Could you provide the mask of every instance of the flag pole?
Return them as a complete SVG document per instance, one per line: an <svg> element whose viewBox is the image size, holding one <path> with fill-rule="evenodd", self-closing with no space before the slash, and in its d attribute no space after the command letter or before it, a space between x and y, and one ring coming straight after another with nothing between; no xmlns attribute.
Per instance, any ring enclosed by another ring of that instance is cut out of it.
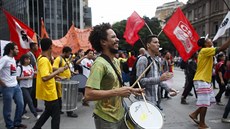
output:
<svg viewBox="0 0 230 129"><path fill-rule="evenodd" d="M145 44L144 43L141 38L139 38L144 48L146 48Z"/></svg>
<svg viewBox="0 0 230 129"><path fill-rule="evenodd" d="M162 30L158 33L157 37L159 37L162 32L163 32L163 29L160 29Z"/></svg>
<svg viewBox="0 0 230 129"><path fill-rule="evenodd" d="M153 34L153 33L146 22L145 23L146 27L147 27L151 34L152 36Z"/></svg>
<svg viewBox="0 0 230 129"><path fill-rule="evenodd" d="M228 9L229 11L230 9L230 8L226 2L225 0L223 0L223 1L227 7Z"/></svg>

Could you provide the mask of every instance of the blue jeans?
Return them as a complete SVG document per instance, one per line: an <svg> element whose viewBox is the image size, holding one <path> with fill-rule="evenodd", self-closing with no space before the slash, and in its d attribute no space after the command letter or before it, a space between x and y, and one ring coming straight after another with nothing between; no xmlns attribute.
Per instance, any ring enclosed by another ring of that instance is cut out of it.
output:
<svg viewBox="0 0 230 129"><path fill-rule="evenodd" d="M23 99L22 92L18 84L14 87L4 87L2 88L3 100L3 114L6 126L8 129L18 125L21 124L21 117L23 113L23 108L24 104ZM16 107L14 121L11 120L12 101L13 100L15 101Z"/></svg>

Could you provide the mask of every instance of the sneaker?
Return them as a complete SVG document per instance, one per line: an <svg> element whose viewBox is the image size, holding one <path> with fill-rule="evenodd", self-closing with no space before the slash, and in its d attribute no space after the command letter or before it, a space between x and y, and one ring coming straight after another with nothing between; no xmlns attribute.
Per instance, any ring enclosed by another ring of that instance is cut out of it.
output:
<svg viewBox="0 0 230 129"><path fill-rule="evenodd" d="M223 118L220 120L224 123L230 123L230 119L224 118Z"/></svg>
<svg viewBox="0 0 230 129"><path fill-rule="evenodd" d="M69 117L76 118L79 116L77 114L73 113L67 113L68 118Z"/></svg>
<svg viewBox="0 0 230 129"><path fill-rule="evenodd" d="M23 129L27 128L27 125L21 124L17 125L14 126L21 129Z"/></svg>
<svg viewBox="0 0 230 129"><path fill-rule="evenodd" d="M22 119L29 119L31 117L24 115L26 114L22 115Z"/></svg>
<svg viewBox="0 0 230 129"><path fill-rule="evenodd" d="M37 121L40 117L40 115L37 115L36 117Z"/></svg>
<svg viewBox="0 0 230 129"><path fill-rule="evenodd" d="M193 96L193 94L191 92L187 95L192 96Z"/></svg>
<svg viewBox="0 0 230 129"><path fill-rule="evenodd" d="M187 99L181 98L181 104L182 104L188 105L189 103L185 100Z"/></svg>
<svg viewBox="0 0 230 129"><path fill-rule="evenodd" d="M216 104L220 106L226 106L221 102L217 102Z"/></svg>
<svg viewBox="0 0 230 129"><path fill-rule="evenodd" d="M36 108L36 112L43 112L43 110L38 108Z"/></svg>

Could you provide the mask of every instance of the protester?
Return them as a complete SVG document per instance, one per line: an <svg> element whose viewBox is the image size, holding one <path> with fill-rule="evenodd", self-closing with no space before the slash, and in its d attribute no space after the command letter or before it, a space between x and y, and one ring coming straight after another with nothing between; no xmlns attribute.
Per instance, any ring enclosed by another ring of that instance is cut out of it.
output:
<svg viewBox="0 0 230 129"><path fill-rule="evenodd" d="M133 71L132 70L132 68L136 60L135 53L134 51L131 51L131 55L127 60L127 64L129 68L129 72Z"/></svg>
<svg viewBox="0 0 230 129"><path fill-rule="evenodd" d="M186 100L187 97L191 91L194 86L193 81L194 76L196 71L197 65L197 53L196 53L191 57L192 58L188 60L187 63L185 70L185 81L186 81L185 83L184 90L181 97L181 104L189 104Z"/></svg>
<svg viewBox="0 0 230 129"><path fill-rule="evenodd" d="M205 120L207 109L211 104L215 102L215 98L213 90L211 83L212 72L213 62L213 56L217 53L226 49L227 49L230 44L230 39L229 39L219 48L214 48L211 39L208 38L208 34L206 37L201 37L198 41L198 46L202 47L198 55L197 69L193 81L194 79L194 85L196 89L197 95L197 100L196 104L198 107L195 111L190 114L189 116L194 122L198 124L198 128L201 129L207 129L210 128L206 125ZM200 118L198 121L198 114Z"/></svg>
<svg viewBox="0 0 230 129"><path fill-rule="evenodd" d="M143 47L139 49L139 53L138 57L141 56L145 55L146 52L145 47L144 49Z"/></svg>
<svg viewBox="0 0 230 129"><path fill-rule="evenodd" d="M80 63L83 69L83 75L87 77L88 79L90 72L90 70L92 66L94 61L93 62L94 56L94 50L90 49L88 49L85 53L85 58L81 60L81 63ZM85 99L84 97L82 99L82 105L85 106L89 106L89 104ZM84 96L85 92L85 88L79 88L79 91L83 93L83 96Z"/></svg>
<svg viewBox="0 0 230 129"><path fill-rule="evenodd" d="M51 51L52 53L52 40L48 38L43 38L40 43L41 43L41 47L42 51L41 55L38 58L38 63L37 61L38 67L37 71L36 90L36 98L40 100L44 100L45 104L45 110L34 126L33 129L41 129L41 128L51 115L52 118L51 121L51 129L59 129L60 123L60 109L57 92L56 87L55 79L54 77L60 73L64 72L68 67L68 66L58 68L57 70L53 72L53 68L51 64L52 58Z"/></svg>
<svg viewBox="0 0 230 129"><path fill-rule="evenodd" d="M23 115L22 118L25 119L29 119L29 117L25 115L26 111L26 105L28 104L30 111L32 112L36 119L39 119L40 115L39 116L33 104L33 102L31 96L32 84L33 82L34 70L31 64L30 63L30 58L28 54L25 54L21 56L20 61L20 65L18 65L17 70L17 79L19 83L19 85L22 91L24 103Z"/></svg>
<svg viewBox="0 0 230 129"><path fill-rule="evenodd" d="M75 73L76 72L80 73L78 74L83 74L83 69L81 65L80 66L81 61L85 58L84 54L84 50L83 49L79 49L77 53L75 53L76 57L73 62L74 66Z"/></svg>
<svg viewBox="0 0 230 129"><path fill-rule="evenodd" d="M30 62L33 67L35 72L33 78L32 88L31 92L31 96L33 103L34 107L35 107L37 112L42 112L43 110L38 108L38 106L36 97L35 93L36 95L36 81L37 65L37 60L35 54L35 53L38 49L38 44L33 42L31 42L30 45L30 51L27 53L30 57Z"/></svg>
<svg viewBox="0 0 230 129"><path fill-rule="evenodd" d="M230 123L230 119L227 118L230 111L230 98L229 96L228 101L226 105L222 119L222 122L226 123ZM224 77L227 81L228 79L228 82L227 89L230 90L230 51L229 49L227 64L227 73L226 71Z"/></svg>
<svg viewBox="0 0 230 129"><path fill-rule="evenodd" d="M159 107L159 109L163 109L160 106L160 87L165 89L167 91L171 92L172 97L173 96L177 94L176 90L172 88L170 88L164 83L161 82L168 80L172 78L172 74L168 72L166 72L161 75L160 74L160 64L158 59L157 56L159 53L159 45L160 47L159 41L157 37L157 35L151 35L146 38L146 48L147 46L146 56L142 56L138 59L136 67L137 72L136 75L138 77L142 74L147 67L148 65L148 60L152 60L150 61L154 63L152 65L150 68L150 72L149 72L140 79L140 82L141 86L145 88L146 99L152 103Z"/></svg>
<svg viewBox="0 0 230 129"><path fill-rule="evenodd" d="M171 63L170 58L171 55L169 51L166 51L164 55L164 57L162 63L162 73L169 72L170 72ZM168 99L172 97L169 97L168 92L162 88L161 87L161 91L160 95L161 93L161 98L168 98Z"/></svg>
<svg viewBox="0 0 230 129"><path fill-rule="evenodd" d="M95 105L94 114L94 120L96 129L124 129L126 128L123 117L124 117L124 108L122 104L122 97L127 97L131 95L131 94L140 95L141 92L143 92L143 89L136 89L131 87L127 87L122 85L120 65L119 67L119 61L115 58L115 54L118 52L118 48L119 40L116 35L109 23L103 23L100 25L96 25L91 33L90 32L89 40L91 43L93 48L98 52L102 52L103 57L101 56L97 57L91 69L86 85L85 99L89 101L96 101Z"/></svg>
<svg viewBox="0 0 230 129"><path fill-rule="evenodd" d="M7 129L14 129L15 127L22 128L27 128L27 126L23 124L21 124L21 119L23 112L23 105L24 105L22 92L20 87L19 86L16 78L17 74L16 67L16 62L14 58L14 56L17 56L18 52L18 46L14 43L9 43L5 46L4 51L4 55L0 60L0 86L2 87L3 103L3 114L6 126ZM12 101L13 99L16 105L16 109L15 112L14 121L12 120L11 119Z"/></svg>
<svg viewBox="0 0 230 129"><path fill-rule="evenodd" d="M226 57L224 53L222 52L218 54L217 57L217 63L215 68L216 76L216 80L219 86L219 91L216 95L215 97L217 105L224 106L224 105L221 101L222 94L226 91L227 80L224 78L224 75L226 71Z"/></svg>
<svg viewBox="0 0 230 129"><path fill-rule="evenodd" d="M93 63L94 51L95 50L89 49L85 52L85 58L81 60L81 63L80 63L83 68L83 75L85 75L88 79L88 77L90 73L90 69Z"/></svg>
<svg viewBox="0 0 230 129"><path fill-rule="evenodd" d="M70 47L66 46L62 49L62 54L59 56L55 58L53 65L53 70L55 71L62 67L68 66L67 67L69 68L67 69L63 72L58 74L58 76L62 79L70 79L71 77L70 63L70 61L68 59L70 58L72 51L72 49ZM62 87L60 83L56 83L58 96L60 104L60 110L62 110ZM67 111L67 116L69 117L73 117L75 118L79 116L72 111ZM65 113L61 111L61 115L63 113Z"/></svg>

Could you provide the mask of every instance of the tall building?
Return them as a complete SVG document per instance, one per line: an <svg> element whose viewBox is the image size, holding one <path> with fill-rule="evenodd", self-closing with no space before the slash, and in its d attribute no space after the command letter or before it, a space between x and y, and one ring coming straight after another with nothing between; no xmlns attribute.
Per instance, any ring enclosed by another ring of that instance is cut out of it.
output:
<svg viewBox="0 0 230 129"><path fill-rule="evenodd" d="M175 9L184 5L184 3L182 2L180 2L177 0L176 1L165 3L161 6L159 6L156 8L155 17L159 19L158 20L164 21L164 20L172 14Z"/></svg>
<svg viewBox="0 0 230 129"><path fill-rule="evenodd" d="M208 33L210 38L214 38L214 37L218 30L221 23L229 10L227 6L225 4L223 0L189 0L182 10L195 29L199 36L204 36ZM221 44L227 40L228 37L229 39L230 34L230 30L228 29L226 33L216 41L218 42L213 44L216 46L217 46ZM229 7L230 5L230 0L225 0Z"/></svg>
<svg viewBox="0 0 230 129"><path fill-rule="evenodd" d="M40 35L40 23L42 17L44 20L45 26L50 37L50 38L54 39L58 39L62 37L66 34L73 22L75 26L76 27L82 29L86 27L90 27L92 26L91 17L91 9L88 5L88 0L0 0L0 6L5 9L14 16L26 24L36 32ZM6 18L2 11L0 11L0 39L5 40L9 40L9 31Z"/></svg>

